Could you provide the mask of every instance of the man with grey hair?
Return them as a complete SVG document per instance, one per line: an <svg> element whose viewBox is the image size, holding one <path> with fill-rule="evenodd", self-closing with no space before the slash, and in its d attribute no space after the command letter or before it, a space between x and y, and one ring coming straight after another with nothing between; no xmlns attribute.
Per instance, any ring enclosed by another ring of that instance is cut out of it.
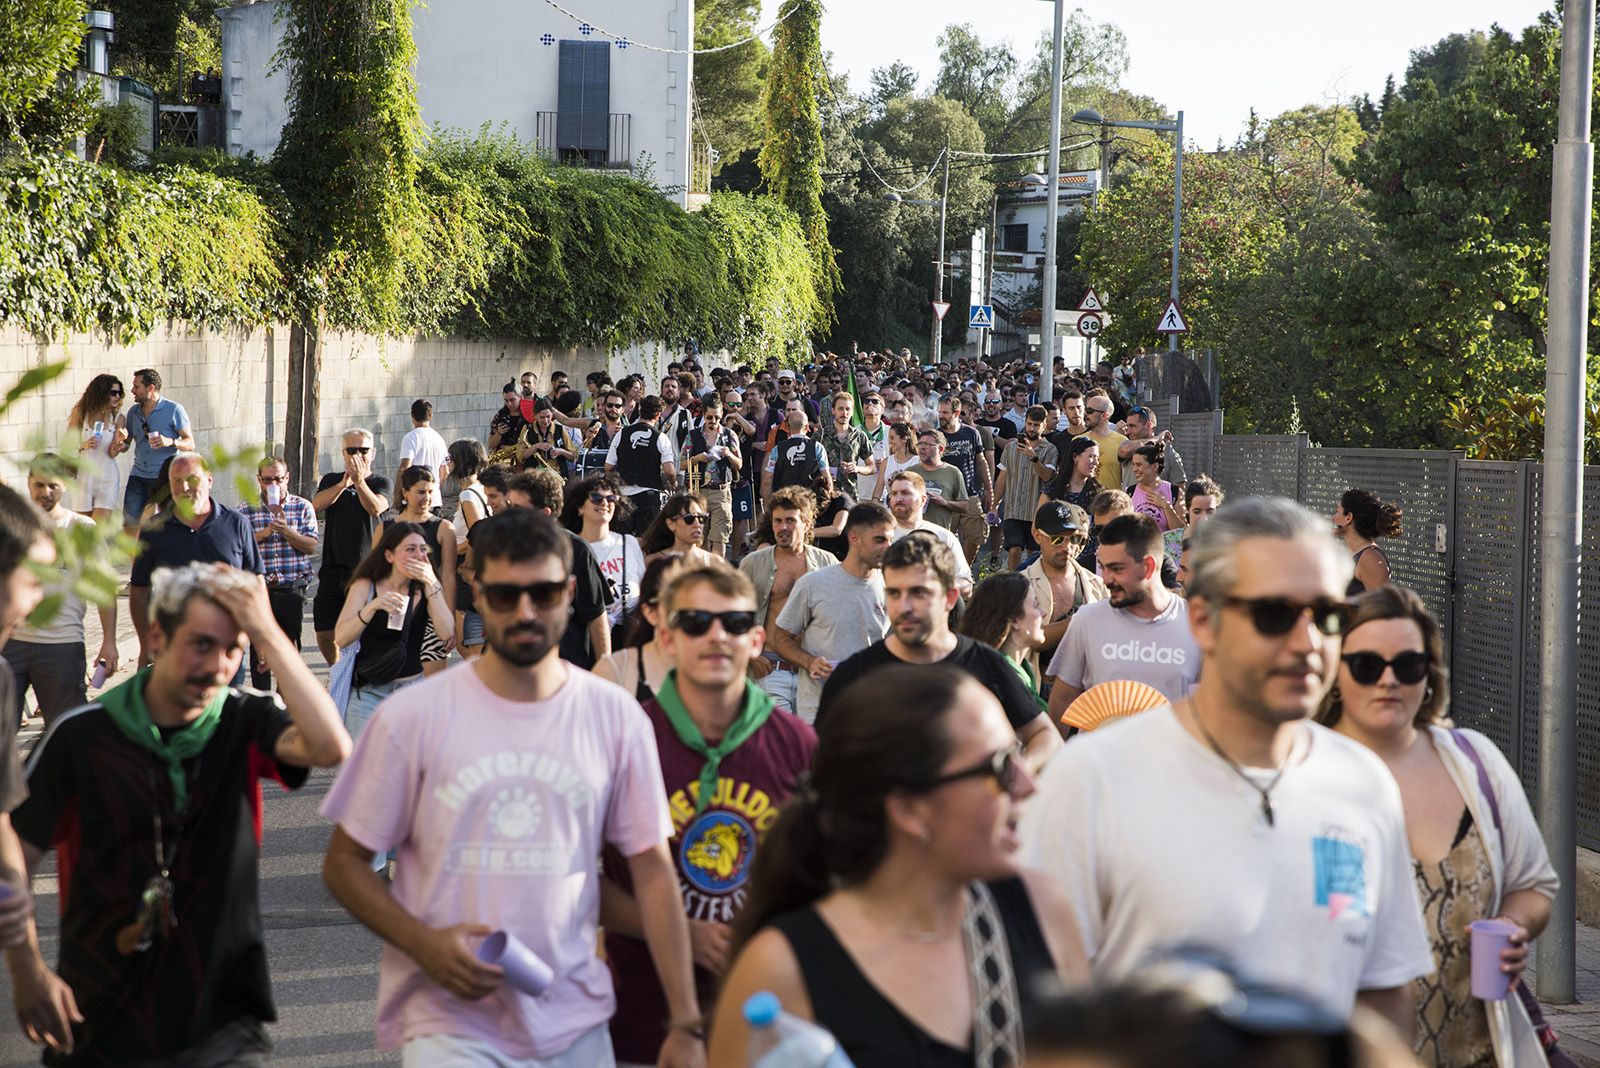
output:
<svg viewBox="0 0 1600 1068"><path fill-rule="evenodd" d="M313 510L325 517L317 589L313 602L313 623L318 645L325 662L332 666L339 655L334 633L351 575L369 550L375 521L389 507L387 478L372 474L374 437L368 429L357 427L346 431L342 437L342 471L322 475L311 503Z"/></svg>
<svg viewBox="0 0 1600 1068"><path fill-rule="evenodd" d="M1096 980L1112 982L1134 971L1151 953L1182 944L1206 946L1228 959L1247 980L1294 990L1342 1017L1360 1003L1380 1012L1407 1036L1413 1026L1410 982L1434 969L1416 894L1398 787L1374 753L1308 720L1333 681L1340 653L1351 561L1328 536L1326 521L1288 499L1253 498L1231 503L1197 532L1187 556L1192 573L1188 620L1203 660L1198 688L1189 697L1073 741L1046 770L1021 822L1022 860L1057 876L1073 905Z"/></svg>
<svg viewBox="0 0 1600 1068"><path fill-rule="evenodd" d="M218 564L198 562L154 574L149 602L152 665L54 722L28 760L28 798L11 816L31 874L51 849L63 850L59 968L51 973L35 936L8 951L18 1018L29 1037L75 1056L71 1063L264 1064L270 1044L262 1025L275 1019L259 907L260 783L266 777L291 790L305 783L309 768L338 765L352 748L333 702L277 625L261 577ZM276 696L227 685L242 665L247 643L265 659L279 683Z"/></svg>

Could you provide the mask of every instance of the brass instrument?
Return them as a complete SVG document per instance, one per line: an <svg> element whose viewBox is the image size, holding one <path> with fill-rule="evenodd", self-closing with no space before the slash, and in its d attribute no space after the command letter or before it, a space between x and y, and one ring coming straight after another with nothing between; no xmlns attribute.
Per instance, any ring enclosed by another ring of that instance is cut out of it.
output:
<svg viewBox="0 0 1600 1068"><path fill-rule="evenodd" d="M685 492L698 495L702 493L706 475L707 462L685 462L684 467Z"/></svg>
<svg viewBox="0 0 1600 1068"><path fill-rule="evenodd" d="M520 465L521 455L521 450L527 447L527 436L531 426L525 423L515 442L508 445L502 445L489 454L488 465L506 465L514 467Z"/></svg>

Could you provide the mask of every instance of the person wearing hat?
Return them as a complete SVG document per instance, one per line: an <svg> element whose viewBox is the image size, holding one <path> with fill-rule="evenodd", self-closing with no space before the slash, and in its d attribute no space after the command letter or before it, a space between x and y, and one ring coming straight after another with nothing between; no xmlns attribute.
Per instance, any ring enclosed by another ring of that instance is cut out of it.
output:
<svg viewBox="0 0 1600 1068"><path fill-rule="evenodd" d="M820 421L820 410L815 401L800 390L795 371L789 368L780 368L777 373L776 378L778 394L776 405L780 411L785 410L788 401L799 398L806 413L809 425L818 425Z"/></svg>
<svg viewBox="0 0 1600 1068"><path fill-rule="evenodd" d="M1078 562L1078 557L1086 543L1090 526L1089 518L1080 506L1051 500L1038 508L1032 520L1032 536L1039 548L1039 558L1022 572L1030 583L1044 619L1045 644L1038 653L1048 664L1074 616L1085 605L1105 600L1109 597L1105 584L1095 573Z"/></svg>

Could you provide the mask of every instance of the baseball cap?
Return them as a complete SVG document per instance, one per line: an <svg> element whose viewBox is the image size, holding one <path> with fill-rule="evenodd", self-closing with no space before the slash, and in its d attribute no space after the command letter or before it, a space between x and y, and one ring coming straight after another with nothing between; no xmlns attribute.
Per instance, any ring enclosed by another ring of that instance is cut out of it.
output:
<svg viewBox="0 0 1600 1068"><path fill-rule="evenodd" d="M1048 535L1085 532L1089 527L1089 518L1081 507L1066 502L1052 501L1041 506L1036 512L1033 525L1038 530Z"/></svg>
<svg viewBox="0 0 1600 1068"><path fill-rule="evenodd" d="M797 377L792 369L782 368L777 372L776 377L779 380L793 380Z"/></svg>

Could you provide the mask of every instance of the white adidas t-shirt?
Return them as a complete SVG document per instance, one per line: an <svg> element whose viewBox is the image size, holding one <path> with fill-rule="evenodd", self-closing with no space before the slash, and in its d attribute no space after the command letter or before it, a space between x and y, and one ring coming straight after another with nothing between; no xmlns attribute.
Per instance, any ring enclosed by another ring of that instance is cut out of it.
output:
<svg viewBox="0 0 1600 1068"><path fill-rule="evenodd" d="M1096 980L1114 981L1134 971L1152 953L1183 945L1204 947L1229 960L1247 979L1294 989L1341 1015L1349 1014L1358 990L1397 987L1434 970L1412 874L1398 787L1378 757L1356 743L1309 721L1284 776L1271 791L1275 825L1266 826L1258 793L1180 724L1171 706L1113 723L1069 743L1044 771L1037 793L1027 800L1021 824L1022 862L1057 877L1074 906Z"/></svg>
<svg viewBox="0 0 1600 1068"><path fill-rule="evenodd" d="M1129 680L1151 685L1171 702L1185 697L1198 682L1202 658L1189 626L1187 602L1174 595L1167 609L1153 619L1145 620L1128 609L1113 607L1108 599L1080 607L1050 662L1046 673L1077 689L1086 690L1104 681Z"/></svg>

